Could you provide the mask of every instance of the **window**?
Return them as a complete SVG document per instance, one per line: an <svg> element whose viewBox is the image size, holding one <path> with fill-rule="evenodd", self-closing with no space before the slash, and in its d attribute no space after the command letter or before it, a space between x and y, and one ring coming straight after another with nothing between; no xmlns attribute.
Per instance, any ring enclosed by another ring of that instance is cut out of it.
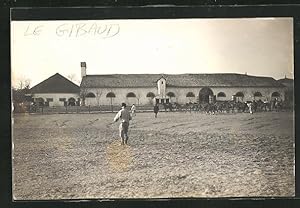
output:
<svg viewBox="0 0 300 208"><path fill-rule="evenodd" d="M96 97L94 93L90 92L88 93L87 93L86 97L89 98L95 98Z"/></svg>
<svg viewBox="0 0 300 208"><path fill-rule="evenodd" d="M147 93L146 97L154 98L155 97L154 93L150 92L148 93Z"/></svg>
<svg viewBox="0 0 300 208"><path fill-rule="evenodd" d="M136 97L136 96L133 92L129 92L126 97Z"/></svg>
<svg viewBox="0 0 300 208"><path fill-rule="evenodd" d="M167 96L171 97L175 97L175 94L173 92L169 92L168 91Z"/></svg>
<svg viewBox="0 0 300 208"><path fill-rule="evenodd" d="M109 92L106 96L106 97L111 98L115 98L116 97L114 93L113 92Z"/></svg>
<svg viewBox="0 0 300 208"><path fill-rule="evenodd" d="M226 94L223 92L219 92L217 95L217 97L226 97Z"/></svg>
<svg viewBox="0 0 300 208"><path fill-rule="evenodd" d="M66 98L59 98L59 101L63 102L66 101Z"/></svg>
<svg viewBox="0 0 300 208"><path fill-rule="evenodd" d="M161 81L161 84L163 84L163 81Z"/></svg>
<svg viewBox="0 0 300 208"><path fill-rule="evenodd" d="M262 97L262 94L259 92L255 92L254 95L254 97Z"/></svg>
<svg viewBox="0 0 300 208"><path fill-rule="evenodd" d="M53 98L46 98L46 101L49 102L53 102Z"/></svg>
<svg viewBox="0 0 300 208"><path fill-rule="evenodd" d="M188 92L186 96L187 97L195 97L195 94L192 92Z"/></svg>

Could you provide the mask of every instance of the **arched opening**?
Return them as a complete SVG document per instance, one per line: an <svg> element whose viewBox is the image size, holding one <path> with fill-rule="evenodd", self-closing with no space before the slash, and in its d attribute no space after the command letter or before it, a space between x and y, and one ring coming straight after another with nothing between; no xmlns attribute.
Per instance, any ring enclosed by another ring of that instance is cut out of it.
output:
<svg viewBox="0 0 300 208"><path fill-rule="evenodd" d="M155 96L155 94L151 92L148 92L146 96L146 97L150 98L154 98Z"/></svg>
<svg viewBox="0 0 300 208"><path fill-rule="evenodd" d="M254 95L254 100L257 100L255 101L260 100L261 100L262 96L263 95L259 92L255 92Z"/></svg>
<svg viewBox="0 0 300 208"><path fill-rule="evenodd" d="M88 95L84 96L87 98L95 98L96 97L94 93L90 92L86 94Z"/></svg>
<svg viewBox="0 0 300 208"><path fill-rule="evenodd" d="M68 99L68 105L71 106L75 106L76 101L75 98L72 97Z"/></svg>
<svg viewBox="0 0 300 208"><path fill-rule="evenodd" d="M188 92L186 95L186 97L191 98L191 97L195 97L195 94L192 92Z"/></svg>
<svg viewBox="0 0 300 208"><path fill-rule="evenodd" d="M149 104L153 105L153 101L155 96L155 94L151 92L148 92L146 96L148 99Z"/></svg>
<svg viewBox="0 0 300 208"><path fill-rule="evenodd" d="M241 92L237 92L235 95L237 103L238 102L242 102L244 98L244 94Z"/></svg>
<svg viewBox="0 0 300 208"><path fill-rule="evenodd" d="M274 92L271 94L271 98L272 100L280 98L280 93L278 92Z"/></svg>
<svg viewBox="0 0 300 208"><path fill-rule="evenodd" d="M131 92L129 92L126 96L127 99L126 102L128 105L136 104L136 102L139 106L139 98L136 97L135 93Z"/></svg>
<svg viewBox="0 0 300 208"><path fill-rule="evenodd" d="M168 91L167 96L171 97L175 97L175 94L173 92L169 92Z"/></svg>
<svg viewBox="0 0 300 208"><path fill-rule="evenodd" d="M262 94L259 92L255 92L254 95L254 97L262 97Z"/></svg>
<svg viewBox="0 0 300 208"><path fill-rule="evenodd" d="M244 94L241 92L237 92L236 95L236 97L244 97Z"/></svg>
<svg viewBox="0 0 300 208"><path fill-rule="evenodd" d="M189 92L186 94L187 102L191 103L192 102L196 102L195 98L195 94L193 92Z"/></svg>
<svg viewBox="0 0 300 208"><path fill-rule="evenodd" d="M214 96L213 92L209 87L205 87L201 89L199 93L199 103L209 103L210 99L210 98Z"/></svg>
<svg viewBox="0 0 300 208"><path fill-rule="evenodd" d="M170 103L171 101L171 103L175 102L175 98L174 100L175 96L176 98L175 93L171 92L168 92L166 95L170 98L166 98L165 101L166 103Z"/></svg>
<svg viewBox="0 0 300 208"><path fill-rule="evenodd" d="M111 110L113 111L113 99L117 96L112 92L108 92L110 93L107 93L106 97L110 99Z"/></svg>
<svg viewBox="0 0 300 208"><path fill-rule="evenodd" d="M133 92L129 92L126 96L128 98L136 97L136 96Z"/></svg>
<svg viewBox="0 0 300 208"><path fill-rule="evenodd" d="M40 97L41 98L36 98L36 100L35 100L37 105L40 106L44 106L44 99Z"/></svg>
<svg viewBox="0 0 300 208"><path fill-rule="evenodd" d="M107 93L106 97L109 98L115 98L116 97L114 93L112 92L108 92L110 93Z"/></svg>
<svg viewBox="0 0 300 208"><path fill-rule="evenodd" d="M223 92L219 92L217 95L217 97L226 97L226 94Z"/></svg>

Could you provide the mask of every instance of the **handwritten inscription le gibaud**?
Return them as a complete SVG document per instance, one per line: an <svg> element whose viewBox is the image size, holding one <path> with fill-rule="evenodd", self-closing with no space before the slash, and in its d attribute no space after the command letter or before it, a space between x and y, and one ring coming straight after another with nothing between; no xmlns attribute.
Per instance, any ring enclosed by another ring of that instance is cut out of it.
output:
<svg viewBox="0 0 300 208"><path fill-rule="evenodd" d="M61 24L57 26L54 32L58 37L72 37L93 36L98 36L101 38L110 38L116 36L120 31L120 26L117 24L104 24L106 25L100 24L102 25L95 23L80 23L76 24L66 23L65 24ZM27 27L25 33L24 31L24 36L41 36L46 26L44 25L33 25L29 24Z"/></svg>

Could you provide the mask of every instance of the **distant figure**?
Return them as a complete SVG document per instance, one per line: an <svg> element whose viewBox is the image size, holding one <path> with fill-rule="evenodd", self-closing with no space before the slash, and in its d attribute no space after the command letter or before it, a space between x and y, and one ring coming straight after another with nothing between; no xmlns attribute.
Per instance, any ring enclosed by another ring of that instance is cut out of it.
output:
<svg viewBox="0 0 300 208"><path fill-rule="evenodd" d="M274 107L276 111L280 111L282 108L282 101L278 99L276 99Z"/></svg>
<svg viewBox="0 0 300 208"><path fill-rule="evenodd" d="M257 110L257 105L258 105L256 101L254 99L252 103L253 107L253 111L256 112Z"/></svg>
<svg viewBox="0 0 300 208"><path fill-rule="evenodd" d="M157 118L157 115L159 111L159 107L158 104L155 104L154 108L155 118Z"/></svg>
<svg viewBox="0 0 300 208"><path fill-rule="evenodd" d="M114 122L118 122L116 121L120 120L119 132L121 140L121 145L127 145L128 138L128 134L129 122L132 118L129 111L126 108L126 104L124 103L122 103L122 108L116 115L114 119Z"/></svg>
<svg viewBox="0 0 300 208"><path fill-rule="evenodd" d="M136 107L134 103L131 108L131 112L132 116L135 116L136 114L135 115L136 111Z"/></svg>
<svg viewBox="0 0 300 208"><path fill-rule="evenodd" d="M253 103L252 102L248 102L247 105L249 109L249 113L252 114L253 114Z"/></svg>
<svg viewBox="0 0 300 208"><path fill-rule="evenodd" d="M246 102L243 103L242 112L244 113L246 110L248 106L248 103Z"/></svg>
<svg viewBox="0 0 300 208"><path fill-rule="evenodd" d="M270 111L271 109L271 105L268 100L264 100L263 102L264 106L263 104L263 109L266 111Z"/></svg>

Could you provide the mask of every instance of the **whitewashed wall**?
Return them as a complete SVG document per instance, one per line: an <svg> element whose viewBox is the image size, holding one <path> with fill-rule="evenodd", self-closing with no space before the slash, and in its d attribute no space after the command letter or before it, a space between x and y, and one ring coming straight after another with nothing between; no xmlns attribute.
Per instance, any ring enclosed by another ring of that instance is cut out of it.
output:
<svg viewBox="0 0 300 208"><path fill-rule="evenodd" d="M147 93L151 92L155 94L156 96L157 92L157 87L152 87L154 88L101 88L99 89L91 88L87 90L87 93L91 92L95 94L96 98L86 98L86 102L85 100L86 105L97 106L98 104L103 105L110 105L111 103L114 105L119 105L123 102L124 102L128 105L136 104L137 105L147 105L151 104L152 99L147 97L146 98ZM114 93L116 97L111 99L105 96L110 92ZM133 92L136 96L135 98L129 97L131 98L127 98L126 96L129 92Z"/></svg>
<svg viewBox="0 0 300 208"><path fill-rule="evenodd" d="M217 100L231 100L233 95L234 95L238 92L242 92L244 95L243 101L250 101L254 99L254 94L255 92L259 92L263 95L262 96L261 98L256 98L257 101L258 99L265 100L271 100L271 96L273 92L277 92L281 95L280 97L283 101L284 99L284 89L282 88L264 88L260 87L242 88L235 87L231 88L227 87L228 88L220 88L212 87L211 90L213 91L214 95L216 95L221 92L225 93L226 97L217 97ZM195 95L194 101L197 102L201 88L167 88L167 92L171 92L175 93L176 96L175 100L179 103L186 103L191 99L186 97L187 92L193 92Z"/></svg>
<svg viewBox="0 0 300 208"><path fill-rule="evenodd" d="M268 88L259 87L243 88L234 87L236 88L231 88L227 87L229 88L211 88L215 95L216 95L220 92L224 92L226 95L226 100L230 100L232 97L233 94L234 96L237 92L241 92L244 94L244 98L243 101L252 101L254 98L254 94L255 92L259 92L263 95L262 96L261 98L256 98L256 100L260 99L262 100L266 100L270 101L271 100L271 96L273 92L278 92L280 95L280 99L284 100L284 88L274 88L276 87Z"/></svg>
<svg viewBox="0 0 300 208"><path fill-rule="evenodd" d="M112 101L112 105L120 105L120 103L124 102L128 105L136 104L137 105L148 105L152 103L152 99L146 97L147 93L151 92L156 95L158 94L156 87L151 88L110 88L94 89L90 89L86 92L93 92L96 96L95 98L86 98L86 105L94 106L98 105L98 100L100 105L110 105ZM227 88L220 88L212 87L210 88L216 96L220 92L224 92L227 97L217 97L217 100L231 100L233 95L234 95L238 92L242 92L244 95L243 101L250 101L254 99L254 93L259 92L264 96L258 99L267 100L271 100L271 95L273 92L277 92L281 95L280 99L284 100L284 88L264 88L260 87L244 88L232 87L234 88L225 87ZM171 102L177 102L183 104L190 102L197 102L198 100L199 92L202 88L184 88L166 87L166 94L169 92L173 92L175 95L175 98L171 98ZM111 99L106 97L108 92L112 92L117 96L111 100ZM129 92L133 92L138 97L134 98L127 98L126 96ZM195 97L186 97L188 92L194 93ZM96 95L98 91L99 96Z"/></svg>

